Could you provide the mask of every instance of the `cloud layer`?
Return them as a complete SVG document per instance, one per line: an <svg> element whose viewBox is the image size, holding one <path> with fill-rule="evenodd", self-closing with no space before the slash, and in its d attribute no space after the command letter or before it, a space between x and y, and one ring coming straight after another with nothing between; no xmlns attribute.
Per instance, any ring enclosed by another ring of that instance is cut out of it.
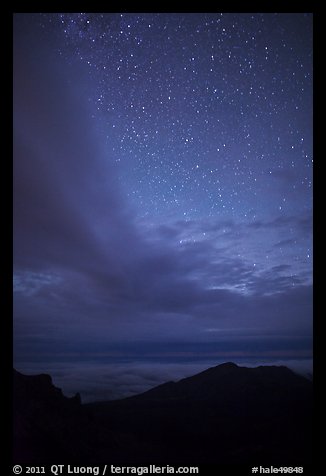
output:
<svg viewBox="0 0 326 476"><path fill-rule="evenodd" d="M53 383L60 388L66 396L72 396L79 392L83 403L118 399L127 397L141 393L168 381L177 381L195 374L226 361L215 357L215 359L198 362L176 363L154 363L138 362L132 363L96 364L89 362L85 365L69 363L44 364L26 364L18 368L27 374L50 373L53 379ZM312 361L308 359L291 360L273 359L264 360L258 358L249 360L236 358L235 360L240 366L253 367L260 365L285 365L294 371L307 377L312 378Z"/></svg>

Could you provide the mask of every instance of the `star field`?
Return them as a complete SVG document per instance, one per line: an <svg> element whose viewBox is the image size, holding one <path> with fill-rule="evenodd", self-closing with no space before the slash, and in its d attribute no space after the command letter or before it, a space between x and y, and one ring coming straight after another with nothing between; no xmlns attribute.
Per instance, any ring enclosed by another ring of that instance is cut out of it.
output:
<svg viewBox="0 0 326 476"><path fill-rule="evenodd" d="M312 35L309 15L287 14L90 14L83 13L45 17L53 23L59 23L66 38L67 50L89 67L89 75L97 80L96 94L90 97L102 115L110 152L119 166L120 179L141 214L164 220L167 215L182 218L214 217L261 218L266 214L279 215L311 210L312 144L307 128L311 120L312 64L311 43L306 39Z"/></svg>

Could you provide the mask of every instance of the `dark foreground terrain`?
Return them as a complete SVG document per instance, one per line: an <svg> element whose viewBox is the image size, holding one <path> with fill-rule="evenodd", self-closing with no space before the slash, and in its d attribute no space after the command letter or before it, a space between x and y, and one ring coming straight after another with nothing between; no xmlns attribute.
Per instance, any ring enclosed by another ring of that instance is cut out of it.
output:
<svg viewBox="0 0 326 476"><path fill-rule="evenodd" d="M136 396L121 400L81 405L79 395L70 399L63 396L61 391L52 385L49 375L25 376L14 370L14 463L21 464L71 463L96 464L159 464L163 465L192 464L268 464L288 466L301 466L312 462L312 382L284 367L267 366L254 368L239 367L231 363L226 363L175 383L169 382Z"/></svg>

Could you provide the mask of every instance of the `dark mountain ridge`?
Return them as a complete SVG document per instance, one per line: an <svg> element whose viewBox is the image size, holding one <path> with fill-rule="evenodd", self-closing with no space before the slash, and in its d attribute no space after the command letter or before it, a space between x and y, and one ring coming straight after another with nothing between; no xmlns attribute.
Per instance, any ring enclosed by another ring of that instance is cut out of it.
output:
<svg viewBox="0 0 326 476"><path fill-rule="evenodd" d="M229 398L237 400L244 396L258 396L262 395L266 392L281 393L282 399L289 395L287 394L297 390L301 390L311 388L306 378L303 378L284 366L261 366L253 368L240 367L233 363L226 363L215 367L210 368L200 373L190 377L185 378L177 382L168 382L153 388L141 394L128 398L133 400L178 399L206 400L214 399L215 401L225 398L227 392Z"/></svg>
<svg viewBox="0 0 326 476"><path fill-rule="evenodd" d="M18 463L25 462L38 464L59 461L84 463L149 464L178 464L231 463L276 464L297 466L311 462L312 420L312 382L285 367L267 366L252 368L239 367L232 363L226 363L176 382L167 382L139 395L119 400L81 405L79 396L69 399L63 396L61 391L53 386L50 376L25 376L14 371L14 460Z"/></svg>

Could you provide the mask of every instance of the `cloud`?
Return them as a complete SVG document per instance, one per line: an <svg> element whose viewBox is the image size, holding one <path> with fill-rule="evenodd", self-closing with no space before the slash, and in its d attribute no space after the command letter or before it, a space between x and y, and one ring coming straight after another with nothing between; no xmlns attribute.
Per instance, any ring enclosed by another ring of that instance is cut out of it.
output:
<svg viewBox="0 0 326 476"><path fill-rule="evenodd" d="M72 69L66 74L66 63L61 62L49 47L38 46L34 49L33 44L25 43L26 34L16 35L14 62L14 217L15 263L19 266L42 267L46 264L89 271L101 272L100 262L104 263L102 270L109 274L108 262L113 274L117 274L117 268L123 270L123 263L131 259L130 241L137 244L137 232L133 224L133 215L117 186L117 178L108 153L104 148L103 141L96 130L96 123L90 119L93 112L86 100L81 99L79 93L89 90L90 86L78 87L82 82L78 76L84 72Z"/></svg>

